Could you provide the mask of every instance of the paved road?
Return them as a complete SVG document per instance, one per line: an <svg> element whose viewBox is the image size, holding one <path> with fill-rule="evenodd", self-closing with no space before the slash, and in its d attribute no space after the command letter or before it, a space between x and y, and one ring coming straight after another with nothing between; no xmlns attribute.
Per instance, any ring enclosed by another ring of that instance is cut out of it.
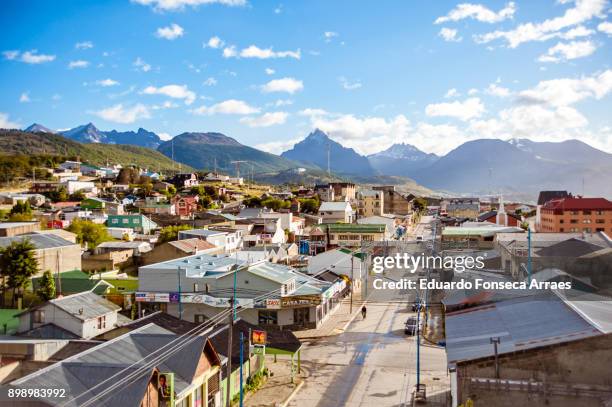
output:
<svg viewBox="0 0 612 407"><path fill-rule="evenodd" d="M387 294L388 300L367 303L368 312L365 321L359 315L343 334L307 343L302 350L303 365L310 375L307 379L305 385L289 405L299 407L306 406L326 407L355 406L400 406L410 400L409 395L416 382L416 338L404 335L403 326L408 316L413 315L406 304L414 298L414 293L403 290L398 290ZM444 349L421 343L421 360L422 378L429 388L449 388ZM410 276L393 269L386 277L393 279Z"/></svg>

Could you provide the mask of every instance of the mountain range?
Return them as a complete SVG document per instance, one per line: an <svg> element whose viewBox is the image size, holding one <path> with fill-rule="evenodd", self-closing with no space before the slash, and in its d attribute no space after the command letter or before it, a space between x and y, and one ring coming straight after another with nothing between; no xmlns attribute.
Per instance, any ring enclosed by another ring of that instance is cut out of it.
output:
<svg viewBox="0 0 612 407"><path fill-rule="evenodd" d="M55 132L40 124L35 123L25 129L26 132L38 132L59 134L67 138L83 143L123 144L129 144L156 149L160 145L162 141L156 133L140 128L135 132L131 131L120 132L116 130L106 131L99 130L93 123L78 126L67 130Z"/></svg>
<svg viewBox="0 0 612 407"><path fill-rule="evenodd" d="M345 179L363 183L401 182L396 178L414 180L425 187L450 193L489 194L510 194L533 197L540 189L561 189L589 195L612 197L612 155L594 148L578 140L559 142L537 142L527 139L482 139L466 142L443 156L426 153L409 144L395 144L381 152L365 156L331 139L319 128L279 156L244 145L233 138L214 132L193 132L183 133L164 143L155 133L142 129L135 132L101 131L90 123L58 133L64 137L92 144L127 143L156 149L165 156L198 169L217 169L225 173L236 174L236 160L243 176L254 172L256 178L272 182L305 182L304 174L292 170L304 166L309 174L308 180ZM43 125L34 124L25 130L46 136L53 132ZM331 177L327 176L328 152L330 161Z"/></svg>
<svg viewBox="0 0 612 407"><path fill-rule="evenodd" d="M303 140L297 143L289 150L282 153L280 157L300 162L313 165L324 169L328 169L328 155L330 162L330 170L335 173L345 175L372 176L378 173L372 166L368 158L361 155L351 148L346 148L339 143L329 138L323 131L316 129Z"/></svg>

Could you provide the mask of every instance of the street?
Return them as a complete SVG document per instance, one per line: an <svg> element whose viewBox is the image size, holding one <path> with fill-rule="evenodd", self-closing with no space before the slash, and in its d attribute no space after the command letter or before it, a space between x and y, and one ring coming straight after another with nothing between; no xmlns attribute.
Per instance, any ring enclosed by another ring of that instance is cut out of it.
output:
<svg viewBox="0 0 612 407"><path fill-rule="evenodd" d="M404 290L386 291L384 296L370 295L371 302L367 302L367 316L365 320L359 314L344 332L339 335L305 343L302 352L302 364L308 375L305 385L289 405L298 407L307 406L327 407L338 406L398 406L409 405L412 391L416 383L416 337L404 335L404 323L410 315L415 315L410 309L408 304L414 301L415 293ZM446 370L446 361L444 349L422 341L420 348L421 382L427 385L428 394L439 393L448 387L449 379ZM417 278L405 271L392 270L385 275L388 279ZM372 293L371 280L368 292ZM386 299L372 300L373 297Z"/></svg>

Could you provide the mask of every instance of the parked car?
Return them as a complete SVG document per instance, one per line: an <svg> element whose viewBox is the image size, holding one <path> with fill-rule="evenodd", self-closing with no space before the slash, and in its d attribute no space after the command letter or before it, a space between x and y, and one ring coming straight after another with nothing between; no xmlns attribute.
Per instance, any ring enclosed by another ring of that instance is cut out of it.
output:
<svg viewBox="0 0 612 407"><path fill-rule="evenodd" d="M405 323L404 333L407 335L415 335L417 330L417 317L413 316L410 316Z"/></svg>

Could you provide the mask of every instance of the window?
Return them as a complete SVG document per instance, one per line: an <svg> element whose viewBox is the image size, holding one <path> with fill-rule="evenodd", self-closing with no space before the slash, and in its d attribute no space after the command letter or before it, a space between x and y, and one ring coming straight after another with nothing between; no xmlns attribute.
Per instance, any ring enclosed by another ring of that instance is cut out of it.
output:
<svg viewBox="0 0 612 407"><path fill-rule="evenodd" d="M562 219L558 222L561 224L565 223L564 222L564 220Z"/></svg>
<svg viewBox="0 0 612 407"><path fill-rule="evenodd" d="M564 228L560 228L559 232L560 230L560 232L564 232Z"/></svg>
<svg viewBox="0 0 612 407"><path fill-rule="evenodd" d="M571 211L571 214L574 215L578 215L579 213L579 211Z"/></svg>
<svg viewBox="0 0 612 407"><path fill-rule="evenodd" d="M113 220L112 218L112 223L115 224L119 223L119 220L115 218Z"/></svg>
<svg viewBox="0 0 612 407"><path fill-rule="evenodd" d="M605 231L604 228L596 228L596 232L604 232Z"/></svg>
<svg viewBox="0 0 612 407"><path fill-rule="evenodd" d="M129 223L129 219L125 218L123 220L122 218L122 222L123 224L127 224Z"/></svg>
<svg viewBox="0 0 612 407"><path fill-rule="evenodd" d="M135 224L139 224L140 222L140 220L136 218L136 219L133 220L134 225Z"/></svg>
<svg viewBox="0 0 612 407"><path fill-rule="evenodd" d="M576 219L571 219L570 222L572 224L577 224L578 222L578 220Z"/></svg>
<svg viewBox="0 0 612 407"><path fill-rule="evenodd" d="M583 210L583 215L591 215L591 211L589 210Z"/></svg>
<svg viewBox="0 0 612 407"><path fill-rule="evenodd" d="M591 222L591 220L589 219L584 219L582 223L586 224L590 224Z"/></svg>
<svg viewBox="0 0 612 407"><path fill-rule="evenodd" d="M597 210L596 213L598 215L604 215L604 211L602 210Z"/></svg>
<svg viewBox="0 0 612 407"><path fill-rule="evenodd" d="M597 218L596 223L601 224L605 223L605 220L603 219L598 219Z"/></svg>
<svg viewBox="0 0 612 407"><path fill-rule="evenodd" d="M274 325L278 325L278 315L277 311L265 310L260 310L259 312L259 316L258 321L260 325L266 325L264 324Z"/></svg>
<svg viewBox="0 0 612 407"><path fill-rule="evenodd" d="M206 315L202 314L194 314L194 323L199 324L203 323L208 319Z"/></svg>
<svg viewBox="0 0 612 407"><path fill-rule="evenodd" d="M44 323L44 310L35 310L33 314L33 322L36 323Z"/></svg>
<svg viewBox="0 0 612 407"><path fill-rule="evenodd" d="M106 315L97 318L97 329L102 329L106 328Z"/></svg>
<svg viewBox="0 0 612 407"><path fill-rule="evenodd" d="M362 240L365 241L373 241L374 239L372 235L362 235Z"/></svg>
<svg viewBox="0 0 612 407"><path fill-rule="evenodd" d="M592 231L592 229L590 228L584 228L583 231L587 233L591 233Z"/></svg>

